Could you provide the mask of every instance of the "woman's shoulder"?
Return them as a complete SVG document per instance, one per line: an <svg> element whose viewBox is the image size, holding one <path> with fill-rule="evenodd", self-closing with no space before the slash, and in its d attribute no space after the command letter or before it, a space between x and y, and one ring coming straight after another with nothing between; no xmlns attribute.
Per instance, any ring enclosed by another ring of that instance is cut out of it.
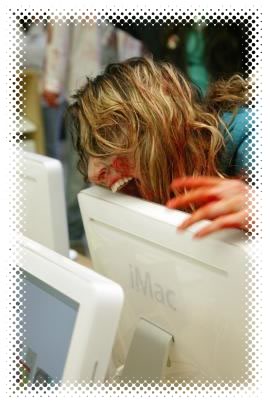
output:
<svg viewBox="0 0 270 405"><path fill-rule="evenodd" d="M252 117L252 113L251 109L242 107L237 111L237 115L231 112L224 112L221 118L229 131L230 134L236 143L238 141L240 142L246 137L248 136L249 131L251 127L251 123L250 122Z"/></svg>
<svg viewBox="0 0 270 405"><path fill-rule="evenodd" d="M236 115L230 112L225 112L222 117L222 119L228 130L228 132L224 130L223 131L225 143L225 149L220 161L221 167L226 174L234 176L246 171L249 166L249 154L251 139L249 135L251 131L251 127L252 111L247 108L240 108Z"/></svg>

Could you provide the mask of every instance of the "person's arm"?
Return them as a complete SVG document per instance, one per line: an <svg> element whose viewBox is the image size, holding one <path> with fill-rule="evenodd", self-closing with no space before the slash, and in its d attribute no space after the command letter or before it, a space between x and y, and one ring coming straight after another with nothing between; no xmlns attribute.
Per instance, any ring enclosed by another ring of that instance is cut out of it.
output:
<svg viewBox="0 0 270 405"><path fill-rule="evenodd" d="M173 190L182 190L187 189L187 192L172 199L167 202L167 207L172 208L182 208L187 207L191 204L195 205L196 209L187 220L185 220L177 229L184 230L195 223L205 219L212 220L209 224L204 227L194 235L197 238L205 236L222 229L229 228L236 228L248 230L249 219L248 202L250 192L250 188L244 181L237 179L224 179L217 177L199 176L201 177L187 177L176 179L173 181L171 186Z"/></svg>
<svg viewBox="0 0 270 405"><path fill-rule="evenodd" d="M133 57L137 57L142 55L142 50L143 50L141 41L133 37L124 31L119 29L116 29L117 44L118 54L118 58L120 62Z"/></svg>
<svg viewBox="0 0 270 405"><path fill-rule="evenodd" d="M59 97L63 92L68 68L68 54L70 50L70 27L65 24L61 26L57 25L49 26L48 31L48 42L46 51L44 79L44 88L43 97L49 106L57 106Z"/></svg>

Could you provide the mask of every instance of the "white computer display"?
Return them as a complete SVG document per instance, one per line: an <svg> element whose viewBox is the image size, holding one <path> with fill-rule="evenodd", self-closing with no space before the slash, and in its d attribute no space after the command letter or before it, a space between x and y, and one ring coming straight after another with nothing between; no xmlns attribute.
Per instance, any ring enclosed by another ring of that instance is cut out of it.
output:
<svg viewBox="0 0 270 405"><path fill-rule="evenodd" d="M89 247L95 270L119 283L125 291L125 302L113 354L113 358L116 368L125 364L134 334L142 320L155 325L171 334L174 338L169 355L169 361L162 373L161 378L213 380L235 381L244 377L246 371L245 314L246 251L243 233L237 230L223 231L199 240L193 240L192 235L203 224L198 224L183 233L176 232L176 226L181 223L188 214L118 193L114 193L99 187L92 187L79 193L79 201Z"/></svg>
<svg viewBox="0 0 270 405"><path fill-rule="evenodd" d="M23 156L22 180L24 201L23 204L24 209L23 222L23 231L24 235L63 255L68 257L69 253L69 244L64 186L63 169L60 161L44 156L24 151Z"/></svg>
<svg viewBox="0 0 270 405"><path fill-rule="evenodd" d="M22 274L23 282L22 297L24 304L21 316L24 323L24 329L23 340L24 346L20 361L20 375L23 384L39 383L80 382L103 381L106 375L123 301L123 293L120 286L88 269L56 253L29 239L25 238L22 243L23 256L22 263Z"/></svg>

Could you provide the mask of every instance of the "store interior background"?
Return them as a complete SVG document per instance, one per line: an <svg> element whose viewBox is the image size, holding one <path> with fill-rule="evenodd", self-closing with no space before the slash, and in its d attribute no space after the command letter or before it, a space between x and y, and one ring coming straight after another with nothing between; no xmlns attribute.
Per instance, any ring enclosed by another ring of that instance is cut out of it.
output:
<svg viewBox="0 0 270 405"><path fill-rule="evenodd" d="M66 108L72 101L71 95L84 83L86 75L93 77L94 73L101 73L109 63L122 61L130 57L143 56L152 56L156 59L171 62L187 76L199 90L203 98L210 83L221 78L227 78L236 72L246 77L247 71L246 49L248 42L246 31L248 26L244 22L208 23L191 20L177 24L167 24L166 22L151 24L124 23L93 25L71 23L68 25L62 22L62 27L57 34L58 38L53 38L55 27L45 20L38 22L20 17L19 21L24 43L24 64L22 72L24 79L23 89L25 98L24 109L24 144L26 150L58 159L62 162L64 169L66 201L70 246L84 257L89 255L77 199L77 195L81 189L89 187L76 168L77 157L72 145L70 125L67 125ZM50 45L55 40L56 48L55 71L54 73ZM50 86L50 81L54 80L56 97L52 101L47 96L54 92ZM59 71L60 62L62 71ZM61 37L61 29L64 37Z"/></svg>

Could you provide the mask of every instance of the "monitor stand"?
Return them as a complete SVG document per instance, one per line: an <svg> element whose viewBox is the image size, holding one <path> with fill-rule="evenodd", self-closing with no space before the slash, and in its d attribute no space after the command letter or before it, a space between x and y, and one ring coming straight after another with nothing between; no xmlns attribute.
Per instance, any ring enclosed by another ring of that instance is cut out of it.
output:
<svg viewBox="0 0 270 405"><path fill-rule="evenodd" d="M172 335L158 326L150 322L145 319L141 318L135 331L127 356L121 377L121 380L126 382L129 381L135 382L136 381L161 381L164 375L164 369L168 366L170 346L174 340Z"/></svg>

